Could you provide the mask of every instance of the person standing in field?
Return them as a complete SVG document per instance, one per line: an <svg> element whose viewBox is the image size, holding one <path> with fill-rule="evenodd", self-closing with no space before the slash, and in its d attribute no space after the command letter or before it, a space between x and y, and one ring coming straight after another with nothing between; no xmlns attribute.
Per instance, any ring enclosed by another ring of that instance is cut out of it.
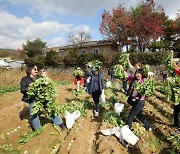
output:
<svg viewBox="0 0 180 154"><path fill-rule="evenodd" d="M93 68L92 71L93 72L91 78L91 79L88 86L88 92L91 96L92 95L93 100L95 105L95 112L94 110L95 117L98 117L99 115L100 109L99 100L101 95L104 91L104 80L102 75L97 68Z"/></svg>
<svg viewBox="0 0 180 154"><path fill-rule="evenodd" d="M134 81L133 84L132 83L130 94L127 101L132 107L132 108L129 114L128 118L126 122L126 125L128 125L130 129L132 125L133 119L137 116L138 119L144 124L146 129L149 130L151 130L150 124L148 122L144 116L143 117L142 110L143 109L145 102L145 96L140 95L136 90L134 86ZM143 70L144 69L137 69L135 73L134 80L135 81L140 82L138 83L142 83L146 80L147 76Z"/></svg>
<svg viewBox="0 0 180 154"><path fill-rule="evenodd" d="M74 84L77 85L77 90L78 92L83 84L84 86L84 77L82 76L75 76L74 80ZM77 70L81 70L81 71L83 70L79 67L78 66Z"/></svg>
<svg viewBox="0 0 180 154"><path fill-rule="evenodd" d="M113 76L114 73L113 68L109 68L107 71L107 75L109 76L109 80L111 81L112 84L114 81L114 74Z"/></svg>
<svg viewBox="0 0 180 154"><path fill-rule="evenodd" d="M133 80L136 70L141 68L142 67L142 63L140 62L138 62L134 65L136 66L131 65L130 61L129 64L127 71L126 69L126 72L128 76L128 78L127 79L123 81L123 88L125 92L126 95L129 95L130 94L130 90L133 83ZM127 83L129 82L129 88L127 84Z"/></svg>
<svg viewBox="0 0 180 154"><path fill-rule="evenodd" d="M36 65L34 64L27 66L26 73L27 75L21 79L20 86L21 93L23 94L22 101L23 101L29 104L30 118L31 123L32 121L32 125L35 131L36 130L37 130L42 127L41 126L38 114L33 114L32 116L33 109L33 105L34 105L36 101L28 98L28 94L27 93L29 85L36 80L42 77L42 76L37 75L38 73L38 69ZM56 116L52 116L51 118L52 120L55 124L60 126L62 130L66 128L60 116L58 115Z"/></svg>

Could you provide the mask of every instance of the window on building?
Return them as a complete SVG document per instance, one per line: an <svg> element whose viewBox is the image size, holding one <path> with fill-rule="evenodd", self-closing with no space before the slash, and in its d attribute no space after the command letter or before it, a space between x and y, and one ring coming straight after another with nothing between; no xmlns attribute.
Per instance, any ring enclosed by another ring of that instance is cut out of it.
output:
<svg viewBox="0 0 180 154"><path fill-rule="evenodd" d="M85 49L81 49L83 50L80 50L80 54L85 54Z"/></svg>
<svg viewBox="0 0 180 154"><path fill-rule="evenodd" d="M94 54L99 54L99 49L98 48L94 48L93 51Z"/></svg>
<svg viewBox="0 0 180 154"><path fill-rule="evenodd" d="M65 50L60 49L59 51L59 55L61 56L65 56L64 55Z"/></svg>

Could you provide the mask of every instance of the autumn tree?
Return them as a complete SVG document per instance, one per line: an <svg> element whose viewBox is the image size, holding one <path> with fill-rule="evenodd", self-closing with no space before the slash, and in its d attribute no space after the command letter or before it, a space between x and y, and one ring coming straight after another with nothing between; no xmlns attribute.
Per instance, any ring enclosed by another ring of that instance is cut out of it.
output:
<svg viewBox="0 0 180 154"><path fill-rule="evenodd" d="M111 40L117 44L121 49L125 46L131 45L131 47L136 48L137 47L139 51L144 52L151 43L156 41L163 33L163 25L166 19L162 7L159 6L155 8L155 4L153 0L146 0L145 2L141 2L136 8L131 8L130 11L126 11L124 7L120 6L115 9L113 9L112 14L106 11L102 14L102 21L100 27L100 31L107 39Z"/></svg>
<svg viewBox="0 0 180 154"><path fill-rule="evenodd" d="M163 43L164 41L165 47L165 48L170 50L179 51L180 49L180 12L176 14L178 15L177 16L175 20L167 18L167 19L164 25L164 34L162 38Z"/></svg>
<svg viewBox="0 0 180 154"><path fill-rule="evenodd" d="M121 51L123 47L129 45L131 41L130 41L132 26L132 20L131 20L129 12L125 10L125 8L120 5L117 8L113 9L112 14L108 13L110 12L104 11L104 13L102 15L102 21L99 29L101 34L107 39L115 43L118 47L120 51Z"/></svg>
<svg viewBox="0 0 180 154"><path fill-rule="evenodd" d="M157 40L164 32L163 25L165 21L166 18L164 13L162 7L159 6L155 7L155 4L153 0L146 0L146 1L141 3L135 8L131 8L131 14L133 22L133 26L134 32L133 31L134 38L134 42L140 52L144 52L150 44Z"/></svg>

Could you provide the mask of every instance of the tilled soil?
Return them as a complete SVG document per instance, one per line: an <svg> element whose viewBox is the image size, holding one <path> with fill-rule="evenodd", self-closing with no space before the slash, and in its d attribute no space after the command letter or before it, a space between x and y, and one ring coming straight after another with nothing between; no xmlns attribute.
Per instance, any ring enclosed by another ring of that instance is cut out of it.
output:
<svg viewBox="0 0 180 154"><path fill-rule="evenodd" d="M132 153L136 154L143 153L141 154L156 153L167 153L171 146L172 148L172 143L166 139L175 132L171 126L173 115L173 104L165 102L163 94L157 92L154 96L148 99L143 112L152 126L153 130L151 132L145 131L145 134L136 134L139 138L139 140L135 146L127 148L123 146L115 136L104 136L101 132L101 130L111 128L112 126L104 122L103 121L103 110L98 118L94 118L94 115L91 109L86 117L80 116L76 121L72 129L58 132L54 129L51 122L47 119L42 119L42 124L46 124L45 130L39 135L33 138L29 141L23 145L20 145L19 141L22 136L32 131L31 126L29 122L29 109L28 105L21 101L22 96L19 91L11 93L7 93L0 97L0 145L4 145L11 144L14 150L10 152L0 149L0 153L18 153L39 154L50 153L55 145L59 144L59 149L57 153L62 154L68 154L66 153L75 154L98 154L96 153L105 154L121 154ZM60 104L64 104L78 97L71 95L71 90L75 88L74 84L70 84L66 86L59 85L57 88L59 94L57 98ZM119 97L122 103L125 103L125 107L127 107L126 98L124 94L118 91ZM87 99L92 103L92 98L88 94L84 94L80 96L79 95L78 99ZM64 115L61 115L64 121ZM133 127L135 127L135 123L133 123ZM140 124L142 127L144 126Z"/></svg>

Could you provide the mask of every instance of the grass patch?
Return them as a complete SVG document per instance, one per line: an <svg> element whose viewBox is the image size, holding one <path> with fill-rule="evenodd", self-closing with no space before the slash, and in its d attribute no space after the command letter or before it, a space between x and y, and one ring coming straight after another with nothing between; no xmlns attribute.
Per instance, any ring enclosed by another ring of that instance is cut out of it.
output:
<svg viewBox="0 0 180 154"><path fill-rule="evenodd" d="M28 142L28 141L34 137L39 135L44 131L46 127L44 126L35 131L33 131L23 136L19 141L20 144L23 145Z"/></svg>
<svg viewBox="0 0 180 154"><path fill-rule="evenodd" d="M71 81L65 80L61 80L57 81L57 84L60 85L65 86L71 83Z"/></svg>
<svg viewBox="0 0 180 154"><path fill-rule="evenodd" d="M20 86L6 86L4 87L0 87L0 96L8 92L12 92L20 90Z"/></svg>

